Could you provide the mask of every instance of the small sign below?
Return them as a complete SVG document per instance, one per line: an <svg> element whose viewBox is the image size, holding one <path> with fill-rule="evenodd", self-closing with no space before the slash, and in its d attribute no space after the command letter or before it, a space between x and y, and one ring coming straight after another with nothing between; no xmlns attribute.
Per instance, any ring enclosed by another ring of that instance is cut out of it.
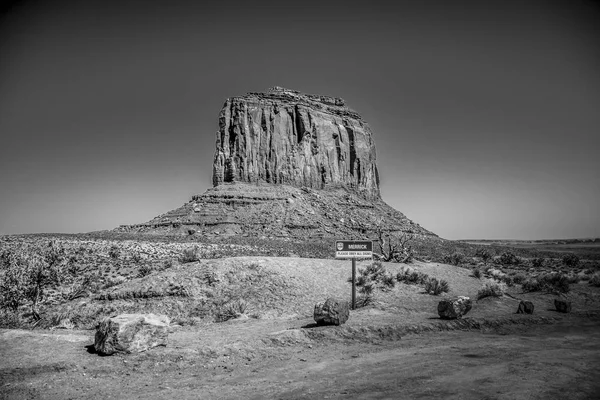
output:
<svg viewBox="0 0 600 400"><path fill-rule="evenodd" d="M359 241L337 240L336 243L336 258L371 258L373 255L373 246L372 241Z"/></svg>

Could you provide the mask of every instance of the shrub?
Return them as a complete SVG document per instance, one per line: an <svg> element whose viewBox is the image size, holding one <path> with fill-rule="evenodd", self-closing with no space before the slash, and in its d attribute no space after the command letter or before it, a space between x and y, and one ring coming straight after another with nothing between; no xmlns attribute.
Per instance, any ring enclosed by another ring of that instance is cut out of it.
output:
<svg viewBox="0 0 600 400"><path fill-rule="evenodd" d="M480 279L482 274L481 275L481 271L480 268L474 268L473 271L473 276L476 278Z"/></svg>
<svg viewBox="0 0 600 400"><path fill-rule="evenodd" d="M142 258L140 254L138 253L133 253L131 258L134 263L140 263L142 260Z"/></svg>
<svg viewBox="0 0 600 400"><path fill-rule="evenodd" d="M492 296L495 297L500 297L505 293L505 288L502 283L490 282L486 282L478 292L477 297L478 300L483 298Z"/></svg>
<svg viewBox="0 0 600 400"><path fill-rule="evenodd" d="M118 259L120 257L121 253L119 247L115 245L112 245L109 250L108 255L109 253L110 258L114 259Z"/></svg>
<svg viewBox="0 0 600 400"><path fill-rule="evenodd" d="M384 291L394 287L395 283L394 277L388 273L383 265L380 261L375 261L367 266L365 269L360 269L356 281L356 285L359 287L363 287L371 284Z"/></svg>
<svg viewBox="0 0 600 400"><path fill-rule="evenodd" d="M408 267L406 268L403 267L396 275L396 280L399 282L403 282L407 284L424 284L428 277L429 276L425 274Z"/></svg>
<svg viewBox="0 0 600 400"><path fill-rule="evenodd" d="M569 276L559 273L551 273L549 274L540 275L536 278L529 279L522 283L522 290L525 292L542 291L566 293L570 291L569 280Z"/></svg>
<svg viewBox="0 0 600 400"><path fill-rule="evenodd" d="M500 280L505 283L508 287L512 287L514 284L514 279L512 276L504 275L500 277Z"/></svg>
<svg viewBox="0 0 600 400"><path fill-rule="evenodd" d="M547 274L543 276L543 281L546 286L548 291L558 292L565 293L569 292L570 288L569 283L569 277L561 273L550 273L552 274Z"/></svg>
<svg viewBox="0 0 600 400"><path fill-rule="evenodd" d="M153 269L151 265L147 264L144 264L139 268L138 273L138 277L142 278L152 273Z"/></svg>
<svg viewBox="0 0 600 400"><path fill-rule="evenodd" d="M578 265L580 260L578 256L572 253L569 253L562 256L562 262L565 266L570 267L574 267Z"/></svg>
<svg viewBox="0 0 600 400"><path fill-rule="evenodd" d="M508 265L518 265L520 261L518 257L514 254L512 252L506 251L501 254L499 260L501 264Z"/></svg>
<svg viewBox="0 0 600 400"><path fill-rule="evenodd" d="M355 304L356 308L360 308L365 307L373 303L373 296L371 295L362 295L364 296L359 296L356 298L356 302Z"/></svg>
<svg viewBox="0 0 600 400"><path fill-rule="evenodd" d="M186 263L195 262L200 260L200 250L198 246L194 246L194 247L184 249L183 253L181 257L181 261L182 263Z"/></svg>
<svg viewBox="0 0 600 400"><path fill-rule="evenodd" d="M449 285L447 281L443 280L444 279L439 280L435 278L428 278L426 282L425 283L425 289L427 293L434 295L438 295L442 293L443 292L448 292L449 290Z"/></svg>
<svg viewBox="0 0 600 400"><path fill-rule="evenodd" d="M532 259L532 266L536 268L542 268L545 262L545 259L541 257L537 257Z"/></svg>
<svg viewBox="0 0 600 400"><path fill-rule="evenodd" d="M523 292L531 292L538 291L542 290L543 286L543 284L536 278L532 278L525 280L522 284L522 288Z"/></svg>
<svg viewBox="0 0 600 400"><path fill-rule="evenodd" d="M245 313L247 309L247 303L241 299L230 301L220 307L217 311L215 317L216 322L224 322L231 319L236 318Z"/></svg>
<svg viewBox="0 0 600 400"><path fill-rule="evenodd" d="M465 257L463 253L457 252L452 253L452 254L444 256L443 260L444 262L445 263L454 265L458 265L464 262Z"/></svg>
<svg viewBox="0 0 600 400"><path fill-rule="evenodd" d="M521 284L526 280L526 276L525 275L521 273L518 273L512 276L513 282L515 284Z"/></svg>
<svg viewBox="0 0 600 400"><path fill-rule="evenodd" d="M475 253L475 257L479 257L486 263L492 258L492 254L486 249L479 248Z"/></svg>
<svg viewBox="0 0 600 400"><path fill-rule="evenodd" d="M600 273L596 272L596 273L592 275L591 279L589 281L590 285L597 287L600 287Z"/></svg>

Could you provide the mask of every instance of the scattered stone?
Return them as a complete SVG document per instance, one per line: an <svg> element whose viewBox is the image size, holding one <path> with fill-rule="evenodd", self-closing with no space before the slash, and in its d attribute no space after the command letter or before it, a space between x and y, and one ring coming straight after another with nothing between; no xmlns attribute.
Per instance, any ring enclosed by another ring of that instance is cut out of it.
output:
<svg viewBox="0 0 600 400"><path fill-rule="evenodd" d="M117 316L105 318L100 324L95 335L95 342L94 347L97 352L104 355L110 355L116 352L121 353L143 352L153 347L160 346L166 346L168 337L169 321L168 317L163 315L147 314L122 314Z"/></svg>
<svg viewBox="0 0 600 400"><path fill-rule="evenodd" d="M572 309L571 303L570 301L563 299L555 299L554 302L555 307L558 312L567 313L571 312L571 307Z"/></svg>
<svg viewBox="0 0 600 400"><path fill-rule="evenodd" d="M533 314L534 308L534 304L530 301L521 301L519 304L517 312L519 314L524 314L522 313L529 314Z"/></svg>
<svg viewBox="0 0 600 400"><path fill-rule="evenodd" d="M454 319L461 318L471 310L472 306L472 301L469 297L463 296L459 296L455 298L445 299L439 302L438 307L438 313L441 319Z"/></svg>
<svg viewBox="0 0 600 400"><path fill-rule="evenodd" d="M339 325L343 324L348 320L349 314L350 306L348 301L340 300L333 298L329 298L324 302L316 303L314 310L314 319L318 325Z"/></svg>

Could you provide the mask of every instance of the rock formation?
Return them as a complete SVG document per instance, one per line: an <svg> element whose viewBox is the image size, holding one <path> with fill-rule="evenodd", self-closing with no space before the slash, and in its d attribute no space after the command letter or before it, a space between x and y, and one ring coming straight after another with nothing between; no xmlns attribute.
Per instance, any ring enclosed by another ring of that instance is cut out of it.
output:
<svg viewBox="0 0 600 400"><path fill-rule="evenodd" d="M244 96L227 99L220 114L213 168L213 186L228 182L262 182L320 189L331 187L345 187L354 189L368 198L379 198L379 178L377 169L375 144L368 124L363 121L359 114L346 107L342 99L326 96L308 95L276 86L266 93L250 93Z"/></svg>
<svg viewBox="0 0 600 400"><path fill-rule="evenodd" d="M189 239L239 236L246 237L307 240L333 237L351 239L374 239L378 223L391 234L411 234L424 240L440 241L437 236L416 224L381 200L374 140L370 128L356 112L346 107L342 99L325 96L308 95L276 86L267 93L253 93L228 99L220 113L213 169L213 187L176 209L159 216L146 223L116 228L120 232L127 232L189 236Z"/></svg>

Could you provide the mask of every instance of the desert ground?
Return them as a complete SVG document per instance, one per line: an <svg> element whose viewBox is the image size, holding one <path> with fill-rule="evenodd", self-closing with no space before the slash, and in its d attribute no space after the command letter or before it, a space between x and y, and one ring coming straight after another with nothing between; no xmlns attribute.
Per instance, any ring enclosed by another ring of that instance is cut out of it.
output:
<svg viewBox="0 0 600 400"><path fill-rule="evenodd" d="M546 255L542 262L522 256L508 257L504 248L483 258L480 247L465 254L452 253L438 262L418 257L407 263L380 263L383 273L392 280L373 281L374 289L369 297L359 288L360 307L351 311L349 320L341 326L316 326L313 317L314 304L329 297L350 299L351 262L329 258L310 258L303 254L283 256L257 255L268 250L239 246L61 237L54 239L75 266L65 264L61 285L49 288L38 309L41 319L34 321L25 303L15 315L4 311L0 336L0 399L156 398L257 399L333 398L594 399L600 392L600 296L597 260L580 252L578 263L566 263ZM94 351L95 326L108 315L149 312L168 315L171 320L168 344L140 353L101 356ZM441 320L437 312L437 303L443 298L461 295L473 299L473 309L460 320ZM48 237L4 238L3 250L46 248ZM422 280L399 279L408 273L447 282L447 291L433 295ZM559 314L552 303L558 298L570 300L573 312ZM534 314L515 314L520 300L531 300L535 306ZM365 275L371 260L358 261L359 275ZM191 248L196 257L188 257Z"/></svg>

